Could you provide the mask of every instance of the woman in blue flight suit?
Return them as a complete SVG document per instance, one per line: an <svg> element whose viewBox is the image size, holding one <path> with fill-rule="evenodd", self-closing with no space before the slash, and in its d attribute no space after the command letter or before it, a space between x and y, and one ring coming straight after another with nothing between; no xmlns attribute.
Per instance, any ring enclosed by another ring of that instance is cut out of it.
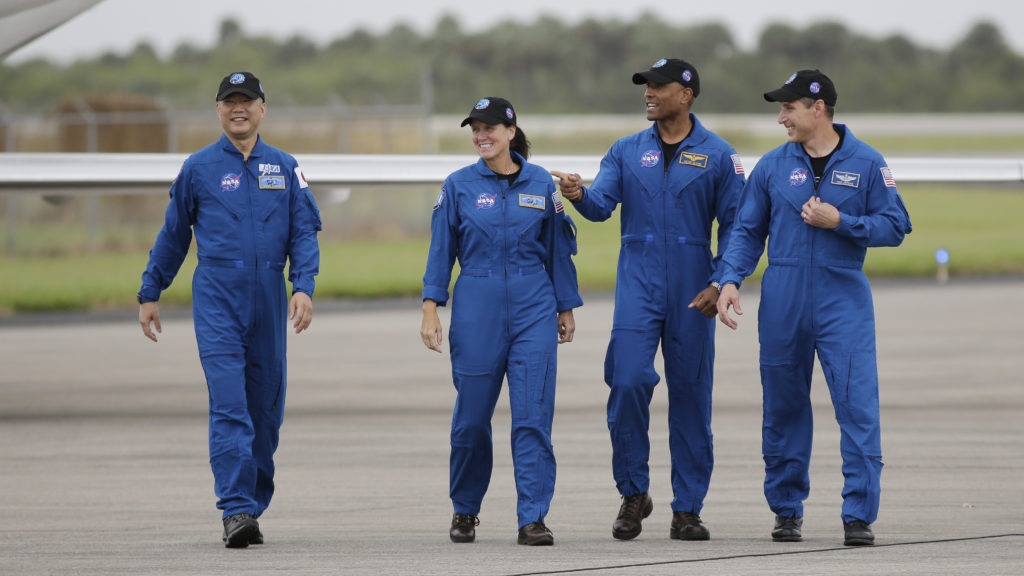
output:
<svg viewBox="0 0 1024 576"><path fill-rule="evenodd" d="M575 328L573 309L582 304L571 254L575 253L575 231L547 170L526 162L530 145L517 125L515 110L506 99L491 97L479 100L461 126L471 125L473 143L481 159L447 177L433 208L432 236L424 280L421 336L426 347L441 353L442 330L436 307L446 305L453 266L458 258L461 270L455 285L450 334L453 378L457 394L451 430L450 495L455 510L449 535L453 542L473 542L481 504L489 484L493 462L491 420L504 378L508 379L512 424L511 440L518 498L518 544L553 545L553 535L544 523L554 489L555 465L551 437L556 375L557 344L572 341Z"/></svg>

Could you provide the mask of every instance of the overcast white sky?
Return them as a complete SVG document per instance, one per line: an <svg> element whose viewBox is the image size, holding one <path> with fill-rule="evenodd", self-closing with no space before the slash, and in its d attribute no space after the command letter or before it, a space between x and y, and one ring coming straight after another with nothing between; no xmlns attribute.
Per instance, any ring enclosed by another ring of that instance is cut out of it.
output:
<svg viewBox="0 0 1024 576"><path fill-rule="evenodd" d="M185 40L204 48L215 42L220 22L228 16L241 22L244 32L288 37L300 32L320 45L360 27L380 33L401 22L425 33L433 29L443 12L453 13L467 31L479 31L506 18L527 23L546 13L574 24L590 17L631 19L646 9L672 23L684 25L717 21L726 25L743 48L752 48L761 29L769 22L781 22L799 28L824 19L836 21L851 29L876 38L900 32L921 45L945 49L962 38L977 20L995 22L1014 51L1024 54L1024 3L1017 0L858 0L839 2L772 2L761 0L644 3L625 0L518 0L495 2L484 0L391 0L377 1L289 0L106 0L8 57L12 64L40 55L64 62L110 50L123 51L146 39L163 55Z"/></svg>

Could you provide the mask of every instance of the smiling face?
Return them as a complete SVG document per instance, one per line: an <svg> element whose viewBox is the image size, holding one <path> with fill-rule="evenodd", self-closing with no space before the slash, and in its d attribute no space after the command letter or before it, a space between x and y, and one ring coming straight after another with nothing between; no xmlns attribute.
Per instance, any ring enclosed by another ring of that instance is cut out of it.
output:
<svg viewBox="0 0 1024 576"><path fill-rule="evenodd" d="M473 119L470 125L472 133L472 142L478 154L489 164L493 161L510 156L510 143L516 134L516 127L500 124L490 125L479 120Z"/></svg>
<svg viewBox="0 0 1024 576"><path fill-rule="evenodd" d="M217 111L224 133L234 141L247 141L255 138L258 133L260 123L266 112L266 103L261 99L252 99L240 93L228 95L224 100L217 102Z"/></svg>
<svg viewBox="0 0 1024 576"><path fill-rule="evenodd" d="M653 82L648 82L644 94L647 120L655 121L672 119L688 112L686 104L692 100L692 90L677 82L671 82L664 84L660 84Z"/></svg>
<svg viewBox="0 0 1024 576"><path fill-rule="evenodd" d="M783 102L780 106L780 112L776 121L787 129L787 141L801 143L805 142L813 136L818 125L818 119L823 112L824 105L823 101L819 100L812 102L808 99L802 99L789 102Z"/></svg>

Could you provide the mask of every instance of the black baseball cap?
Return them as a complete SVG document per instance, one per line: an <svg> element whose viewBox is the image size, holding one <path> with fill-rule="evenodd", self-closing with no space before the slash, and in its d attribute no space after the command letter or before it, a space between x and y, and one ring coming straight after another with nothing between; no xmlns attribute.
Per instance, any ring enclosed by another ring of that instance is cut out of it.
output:
<svg viewBox="0 0 1024 576"><path fill-rule="evenodd" d="M223 100L232 94L236 93L240 93L254 100L258 98L267 101L260 80L249 72L235 72L224 77L221 82L217 94L216 99L218 102Z"/></svg>
<svg viewBox="0 0 1024 576"><path fill-rule="evenodd" d="M781 88L762 94L765 100L771 102L791 102L805 97L814 100L822 99L826 105L835 106L838 96L833 82L823 73L814 68L813 70L801 70L791 75Z"/></svg>
<svg viewBox="0 0 1024 576"><path fill-rule="evenodd" d="M700 90L700 83L699 76L695 67L684 60L671 58L667 59L663 58L652 64L649 70L633 74L632 79L634 84L639 85L651 82L658 84L667 84L673 82L678 82L684 86L690 88L693 92L694 97L698 97Z"/></svg>
<svg viewBox="0 0 1024 576"><path fill-rule="evenodd" d="M488 96L477 101L470 113L462 122L460 126L465 126L475 119L483 122L488 125L505 124L517 125L516 114L513 107L509 101L503 98L498 97Z"/></svg>

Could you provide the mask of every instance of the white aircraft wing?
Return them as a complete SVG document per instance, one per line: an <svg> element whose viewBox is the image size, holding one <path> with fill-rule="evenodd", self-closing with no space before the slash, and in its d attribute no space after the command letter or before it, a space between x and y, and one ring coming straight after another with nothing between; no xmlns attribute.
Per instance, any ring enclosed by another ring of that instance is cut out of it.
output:
<svg viewBox="0 0 1024 576"><path fill-rule="evenodd" d="M46 33L103 0L0 0L0 59L38 37Z"/></svg>

